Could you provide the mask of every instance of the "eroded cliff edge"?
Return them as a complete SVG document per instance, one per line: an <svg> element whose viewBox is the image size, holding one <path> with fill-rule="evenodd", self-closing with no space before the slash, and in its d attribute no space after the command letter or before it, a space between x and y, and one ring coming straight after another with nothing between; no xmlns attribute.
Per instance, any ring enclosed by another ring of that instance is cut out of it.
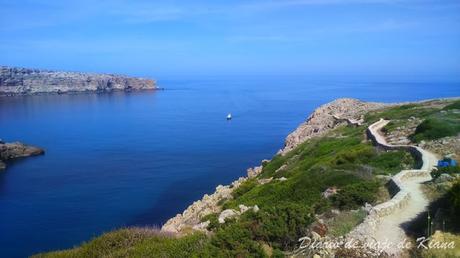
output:
<svg viewBox="0 0 460 258"><path fill-rule="evenodd" d="M284 147L277 153L282 156L309 139L322 136L340 125L354 123L359 124L363 119L364 114L370 111L380 109L389 105L382 103L366 102L355 99L347 98L340 98L319 107L297 128L293 132L287 136ZM247 170L247 177L241 177L229 185L224 186L220 185L216 187L216 191L210 195L205 194L202 199L195 202L188 207L182 214L178 214L174 217L170 219L163 225L162 230L167 232L182 233L190 232L190 230L198 230L205 231L209 223L201 222L202 218L209 214L222 212L219 203L223 200L231 199L233 190L237 188L245 181L258 175L262 172L262 167L265 162L270 162L267 160L263 160L261 165ZM241 212L249 207L240 207Z"/></svg>
<svg viewBox="0 0 460 258"><path fill-rule="evenodd" d="M23 95L28 95L42 93L56 93L79 92L101 92L127 90L148 90L157 89L156 82L150 79L138 78L109 74L100 74L69 72L64 72L24 68L0 66L0 96Z"/></svg>

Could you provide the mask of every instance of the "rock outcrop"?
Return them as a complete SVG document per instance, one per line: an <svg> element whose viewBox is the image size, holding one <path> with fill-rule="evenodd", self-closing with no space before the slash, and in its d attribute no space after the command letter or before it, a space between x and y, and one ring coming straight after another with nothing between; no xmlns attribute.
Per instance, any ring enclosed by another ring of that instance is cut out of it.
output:
<svg viewBox="0 0 460 258"><path fill-rule="evenodd" d="M342 98L321 106L314 111L303 124L302 124L286 138L284 148L279 151L279 154L283 155L285 154L307 140L317 136L321 136L333 129L337 126L344 123L353 124L359 124L364 114L372 110L383 108L386 105L382 103L364 102L356 99Z"/></svg>
<svg viewBox="0 0 460 258"><path fill-rule="evenodd" d="M178 214L174 217L168 220L162 227L162 231L170 232L175 233L180 233L187 230L192 228L196 229L198 228L202 228L201 223L201 219L205 216L212 213L217 213L221 212L221 207L218 205L219 201L232 198L231 194L233 190L241 185L247 178L241 177L230 185L224 186L220 185L216 187L216 191L210 195L205 194L202 199L195 202L188 207L182 214Z"/></svg>
<svg viewBox="0 0 460 258"><path fill-rule="evenodd" d="M219 204L221 201L231 199L233 198L232 194L233 190L239 187L242 183L251 178L255 177L262 172L262 165L254 168L249 168L247 171L247 177L242 177L228 185L224 186L220 185L216 187L216 191L212 195L205 194L201 200L196 201L187 208L182 214L178 214L174 217L170 219L162 226L161 230L166 232L179 233L186 232L189 228L202 231L206 231L206 228L209 222L201 222L203 217L209 214L222 212L221 208ZM240 213L246 212L245 211L250 208L244 206L240 206ZM256 206L252 207L256 213L260 209Z"/></svg>
<svg viewBox="0 0 460 258"><path fill-rule="evenodd" d="M0 170L2 170L6 168L6 166L4 162L5 161L12 159L31 156L40 155L44 153L44 150L37 147L26 145L20 142L6 143L1 140L0 141Z"/></svg>
<svg viewBox="0 0 460 258"><path fill-rule="evenodd" d="M155 80L139 78L135 78L117 75L107 74L99 74L68 72L63 72L43 70L0 66L0 96L21 95L25 95L41 93L57 93L97 91L102 92L120 90L144 90L157 89Z"/></svg>

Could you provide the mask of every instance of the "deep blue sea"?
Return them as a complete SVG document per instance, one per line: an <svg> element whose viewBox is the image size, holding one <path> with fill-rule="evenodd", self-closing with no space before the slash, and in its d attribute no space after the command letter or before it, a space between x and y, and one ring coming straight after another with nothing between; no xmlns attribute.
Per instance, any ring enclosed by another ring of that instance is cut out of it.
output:
<svg viewBox="0 0 460 258"><path fill-rule="evenodd" d="M159 80L159 85L166 90L122 93L26 96L22 97L0 98L0 138L6 141L20 141L46 149L46 155L9 162L7 170L0 173L0 257L22 257L40 252L71 247L107 231L131 225L160 225L206 193L211 193L218 184L227 184L246 173L246 168L257 165L265 158L271 158L283 144L284 138L302 122L315 107L339 97L353 97L371 101L395 102L460 95L460 83L430 82L426 83L331 80L314 81L307 78L291 77L274 78L234 77L230 79L219 78L203 79ZM233 120L227 122L225 118L230 111L233 115Z"/></svg>

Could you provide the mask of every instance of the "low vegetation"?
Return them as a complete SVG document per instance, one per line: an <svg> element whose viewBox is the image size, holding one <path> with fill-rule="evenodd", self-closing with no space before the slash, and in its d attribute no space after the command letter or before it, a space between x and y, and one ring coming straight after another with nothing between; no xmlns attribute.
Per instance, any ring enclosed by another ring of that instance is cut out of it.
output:
<svg viewBox="0 0 460 258"><path fill-rule="evenodd" d="M458 166L439 167L435 169L431 172L431 176L435 179L439 177L441 174L456 175L456 174L460 175L460 166L456 165Z"/></svg>
<svg viewBox="0 0 460 258"><path fill-rule="evenodd" d="M460 235L457 235L445 232L436 232L432 237L431 242L434 248L426 249L422 249L421 253L419 256L423 258L436 258L440 257L447 258L453 258L460 257ZM435 246L442 246L433 244L436 243L443 243L446 245L453 242L453 248L435 248ZM425 245L428 246L428 243Z"/></svg>
<svg viewBox="0 0 460 258"><path fill-rule="evenodd" d="M436 227L432 228L433 235L431 235L430 241L425 244L428 248L414 249L414 254L413 256L425 258L438 257L460 257L460 226L457 219L460 217L460 181L458 181L453 182L452 186L434 201L430 205L429 209L439 215L433 218L434 225L443 225L440 227ZM449 248L439 248L440 244L449 245ZM426 219L421 222L422 227L426 228ZM440 183L436 185L447 185L444 183Z"/></svg>
<svg viewBox="0 0 460 258"><path fill-rule="evenodd" d="M444 137L457 135L460 131L460 125L457 120L455 121L451 121L445 117L444 119L438 118L428 118L419 125L417 127L414 134L409 137L413 142L419 142L423 140L432 140L439 139Z"/></svg>
<svg viewBox="0 0 460 258"><path fill-rule="evenodd" d="M380 111L368 113L365 117L366 122L372 123L382 118L393 120L383 129L389 133L403 125L411 118L417 118L422 119L422 122L417 126L415 132L408 138L413 142L418 143L424 140L434 140L449 136L454 136L460 134L460 115L459 111L460 107L460 100L456 100L454 101L434 101L423 103L410 104L387 108Z"/></svg>
<svg viewBox="0 0 460 258"><path fill-rule="evenodd" d="M451 210L453 217L457 218L457 220L460 216L460 181L457 181L453 186L450 191L449 190L448 196L451 206Z"/></svg>
<svg viewBox="0 0 460 258"><path fill-rule="evenodd" d="M443 110L460 110L460 100L456 100L449 104L444 107Z"/></svg>
<svg viewBox="0 0 460 258"><path fill-rule="evenodd" d="M368 113L365 117L365 120L370 123L377 122L380 118L396 120L404 120L408 119L412 117L428 117L433 114L439 112L440 109L424 104L409 104L393 107L387 108L380 111L372 112Z"/></svg>
<svg viewBox="0 0 460 258"><path fill-rule="evenodd" d="M342 236L348 233L357 225L362 222L367 214L364 210L353 211L343 212L329 221L327 223L328 230L328 234L334 237Z"/></svg>
<svg viewBox="0 0 460 258"><path fill-rule="evenodd" d="M79 247L72 249L33 256L37 258L54 257L146 257L151 257L153 253L157 257L188 257L190 253L195 253L204 248L208 241L207 237L203 234L199 233L192 234L178 239L170 235L163 233L156 229L140 228L128 228L111 232L103 235L93 240L83 244Z"/></svg>

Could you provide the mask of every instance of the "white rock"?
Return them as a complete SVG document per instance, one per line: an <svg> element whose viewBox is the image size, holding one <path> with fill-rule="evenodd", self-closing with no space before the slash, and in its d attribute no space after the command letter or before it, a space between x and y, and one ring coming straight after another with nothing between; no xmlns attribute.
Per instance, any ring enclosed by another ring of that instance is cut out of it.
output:
<svg viewBox="0 0 460 258"><path fill-rule="evenodd" d="M218 222L222 224L223 222L224 224L226 219L235 217L239 215L238 212L232 209L227 209L223 211L222 211L219 216L218 218Z"/></svg>
<svg viewBox="0 0 460 258"><path fill-rule="evenodd" d="M321 238L321 236L317 233L314 231L312 231L311 234L313 240L320 240Z"/></svg>
<svg viewBox="0 0 460 258"><path fill-rule="evenodd" d="M266 178L260 179L259 178L258 183L263 185L264 184L271 182L273 179L273 177L269 177L271 178Z"/></svg>
<svg viewBox="0 0 460 258"><path fill-rule="evenodd" d="M256 166L258 167L251 168L250 167L247 171L248 178L252 178L257 176L258 175L262 172L262 166Z"/></svg>
<svg viewBox="0 0 460 258"><path fill-rule="evenodd" d="M250 208L242 204L239 205L240 213L243 213L250 209Z"/></svg>
<svg viewBox="0 0 460 258"><path fill-rule="evenodd" d="M210 221L208 220L206 221L193 226L192 228L195 230L203 231L207 231L208 225L209 227Z"/></svg>
<svg viewBox="0 0 460 258"><path fill-rule="evenodd" d="M288 167L286 166L288 165L284 164L276 170L275 173L277 173L286 169Z"/></svg>

